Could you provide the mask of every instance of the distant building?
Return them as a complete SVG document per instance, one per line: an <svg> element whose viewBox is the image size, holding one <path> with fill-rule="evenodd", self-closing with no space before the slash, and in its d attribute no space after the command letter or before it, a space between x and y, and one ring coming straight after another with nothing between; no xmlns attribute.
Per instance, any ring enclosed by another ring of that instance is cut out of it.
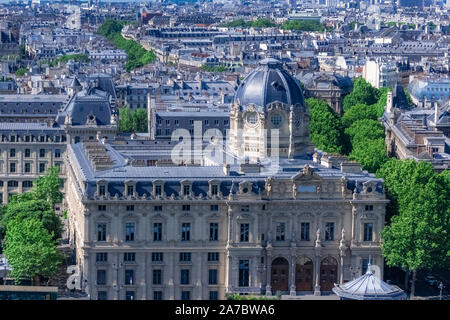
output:
<svg viewBox="0 0 450 320"><path fill-rule="evenodd" d="M308 98L312 97L326 101L331 108L339 114L343 113L343 103L344 97L352 91L353 85L351 79L348 77L344 77L335 73L317 72L307 73L301 76L297 76L301 83L303 84L304 88L305 97Z"/></svg>
<svg viewBox="0 0 450 320"><path fill-rule="evenodd" d="M450 78L446 77L436 78L438 77L413 77L408 86L408 91L412 99L415 104L420 106L430 108L435 102L439 101L444 102L450 100Z"/></svg>
<svg viewBox="0 0 450 320"><path fill-rule="evenodd" d="M388 87L392 88L398 80L398 75L396 63L391 61L384 61L380 59L375 60L367 60L364 66L363 73L363 78L373 86L377 88Z"/></svg>

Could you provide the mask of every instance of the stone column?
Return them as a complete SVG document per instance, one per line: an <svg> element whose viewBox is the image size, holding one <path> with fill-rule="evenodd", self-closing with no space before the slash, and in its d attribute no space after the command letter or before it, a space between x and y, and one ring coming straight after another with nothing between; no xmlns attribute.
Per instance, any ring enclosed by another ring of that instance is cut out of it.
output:
<svg viewBox="0 0 450 320"><path fill-rule="evenodd" d="M175 290L174 286L175 276L175 263L174 259L175 253L171 252L170 251L169 257L170 255L169 261L171 268L170 267L171 278L170 276L168 280L169 296L169 300L174 300L175 298Z"/></svg>
<svg viewBox="0 0 450 320"><path fill-rule="evenodd" d="M140 267L141 273L140 271L141 277L141 283L140 287L142 292L141 295L141 300L146 300L147 298L147 253L145 252L141 254L141 260Z"/></svg>
<svg viewBox="0 0 450 320"><path fill-rule="evenodd" d="M270 248L267 252L266 259L266 295L272 295L271 288L271 271L272 253Z"/></svg>
<svg viewBox="0 0 450 320"><path fill-rule="evenodd" d="M198 266L197 267L197 278L195 290L196 292L197 299L200 300L202 299L202 287L203 289L202 282L202 275L203 277L202 269L203 265L202 256L202 252L198 252L197 255Z"/></svg>
<svg viewBox="0 0 450 320"><path fill-rule="evenodd" d="M227 286L226 285L227 289L226 288L227 293L231 293L232 292L233 284L233 278L232 274L233 266L233 257L228 252L228 264L227 269L228 273Z"/></svg>
<svg viewBox="0 0 450 320"><path fill-rule="evenodd" d="M314 269L314 275L315 283L314 294L315 296L319 296L321 295L320 286L320 252L316 252L315 256Z"/></svg>
<svg viewBox="0 0 450 320"><path fill-rule="evenodd" d="M296 259L295 253L292 253L291 251L291 257L290 276L290 295L292 296L296 296L296 292L295 277L295 269L296 263L295 265Z"/></svg>
<svg viewBox="0 0 450 320"><path fill-rule="evenodd" d="M257 266L257 258L256 256L251 258L251 286L254 288L258 287L257 278L258 269Z"/></svg>

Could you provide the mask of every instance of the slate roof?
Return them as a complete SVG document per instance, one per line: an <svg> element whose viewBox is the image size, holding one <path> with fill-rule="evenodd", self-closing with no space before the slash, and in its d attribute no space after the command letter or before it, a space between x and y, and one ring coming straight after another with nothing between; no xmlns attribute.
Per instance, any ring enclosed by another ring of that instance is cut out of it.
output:
<svg viewBox="0 0 450 320"><path fill-rule="evenodd" d="M283 69L280 61L273 59L265 59L260 62L260 66L246 77L238 89L234 100L240 105L245 107L251 104L258 106L256 107L264 108L269 104L276 101L284 103L290 106L298 104L304 105L304 97L297 81Z"/></svg>

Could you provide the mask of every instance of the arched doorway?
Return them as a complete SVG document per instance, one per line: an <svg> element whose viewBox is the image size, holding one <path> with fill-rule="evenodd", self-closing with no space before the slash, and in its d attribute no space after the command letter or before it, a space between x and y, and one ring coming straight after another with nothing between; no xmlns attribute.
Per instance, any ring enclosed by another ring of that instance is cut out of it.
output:
<svg viewBox="0 0 450 320"><path fill-rule="evenodd" d="M280 257L273 260L271 268L271 286L273 292L280 291L288 291L289 271L289 262L284 258Z"/></svg>
<svg viewBox="0 0 450 320"><path fill-rule="evenodd" d="M296 262L296 273L295 277L296 291L313 291L313 264L312 260L306 257L299 257Z"/></svg>
<svg viewBox="0 0 450 320"><path fill-rule="evenodd" d="M337 281L337 275L338 265L336 260L332 257L326 257L326 258L322 260L320 267L320 287L321 291L331 291L334 286L334 283L338 282Z"/></svg>

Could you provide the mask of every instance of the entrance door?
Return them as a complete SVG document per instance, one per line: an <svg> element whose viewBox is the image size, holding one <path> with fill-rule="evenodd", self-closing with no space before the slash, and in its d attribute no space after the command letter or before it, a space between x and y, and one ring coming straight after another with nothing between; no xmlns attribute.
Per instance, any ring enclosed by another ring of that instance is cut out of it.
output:
<svg viewBox="0 0 450 320"><path fill-rule="evenodd" d="M280 291L285 292L283 291L288 291L289 271L289 265L288 261L284 258L277 258L272 262L271 273L272 271L271 278L271 286L273 292Z"/></svg>
<svg viewBox="0 0 450 320"><path fill-rule="evenodd" d="M312 260L306 257L302 257L297 259L296 268L296 279L295 277L296 284L296 291L313 291L313 264Z"/></svg>
<svg viewBox="0 0 450 320"><path fill-rule="evenodd" d="M320 287L321 291L331 291L334 286L334 283L338 282L337 281L337 273L338 267L337 262L334 258L330 257L326 257L328 258L323 259L321 263L320 270Z"/></svg>

